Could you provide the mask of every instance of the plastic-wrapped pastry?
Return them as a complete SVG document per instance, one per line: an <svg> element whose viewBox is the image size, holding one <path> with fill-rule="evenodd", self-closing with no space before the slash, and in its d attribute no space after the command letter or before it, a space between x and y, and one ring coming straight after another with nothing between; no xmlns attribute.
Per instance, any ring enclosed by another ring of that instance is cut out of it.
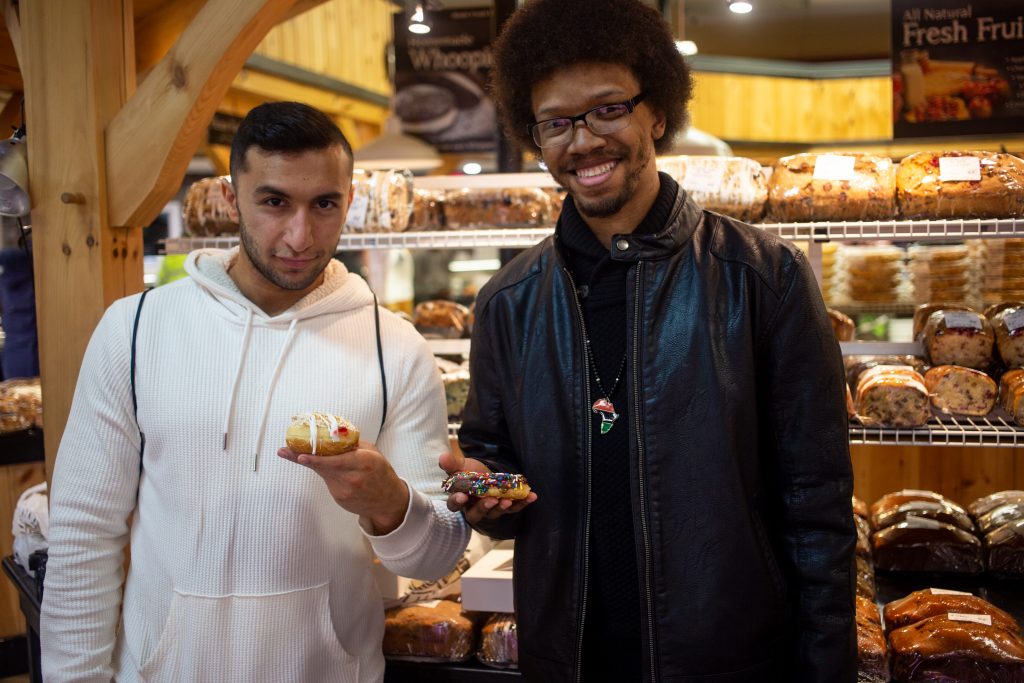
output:
<svg viewBox="0 0 1024 683"><path fill-rule="evenodd" d="M925 323L922 334L925 351L933 365L957 365L982 370L988 369L993 363L995 337L990 323L981 314L971 311L942 309L932 312Z"/></svg>
<svg viewBox="0 0 1024 683"><path fill-rule="evenodd" d="M884 683L889 680L888 669L887 642L879 619L877 606L870 600L858 595L856 599L856 618L858 653L858 683Z"/></svg>
<svg viewBox="0 0 1024 683"><path fill-rule="evenodd" d="M375 226L372 210L373 206L373 195L372 172L357 169L353 171L352 184L352 195L347 212L343 231L347 233L360 233L373 230Z"/></svg>
<svg viewBox="0 0 1024 683"><path fill-rule="evenodd" d="M985 416L994 408L998 394L998 387L995 381L985 373L971 368L952 365L942 365L930 368L924 377L932 405L938 410L948 414L974 416Z"/></svg>
<svg viewBox="0 0 1024 683"><path fill-rule="evenodd" d="M880 512L876 519L877 524L876 529L882 529L905 521L910 517L915 517L934 520L955 526L969 532L974 532L975 526L972 520L962 509L943 502L915 500L906 502L896 507L890 507Z"/></svg>
<svg viewBox="0 0 1024 683"><path fill-rule="evenodd" d="M495 668L508 669L518 668L518 641L515 617L511 614L493 614L487 620L482 628L480 647L477 654L478 660L482 663Z"/></svg>
<svg viewBox="0 0 1024 683"><path fill-rule="evenodd" d="M997 683L1012 683L1024 680L1024 642L1018 634L996 626L978 622L975 615L958 616L953 614L937 615L891 632L889 638L892 679L905 683L930 683L942 681Z"/></svg>
<svg viewBox="0 0 1024 683"><path fill-rule="evenodd" d="M468 615L462 612L461 604L448 600L439 600L418 603L407 606L389 609L385 614L385 629L383 643L383 653L389 657L420 661L452 662L465 661L473 654L476 638L474 623Z"/></svg>
<svg viewBox="0 0 1024 683"><path fill-rule="evenodd" d="M955 526L930 519L909 517L904 521L876 532L873 536L873 553L876 569L890 571L913 572L941 572L975 574L984 570L981 543L976 536Z"/></svg>
<svg viewBox="0 0 1024 683"><path fill-rule="evenodd" d="M862 500L853 495L852 500L852 506L854 514L866 520L869 518L869 510L867 504Z"/></svg>
<svg viewBox="0 0 1024 683"><path fill-rule="evenodd" d="M1024 369L1015 369L1004 373L1000 380L1000 387L999 402L1001 407L1008 412L1015 423L1020 426L1024 427Z"/></svg>
<svg viewBox="0 0 1024 683"><path fill-rule="evenodd" d="M840 341L853 341L855 334L855 325L852 318L841 312L831 308L826 308L827 312L837 340Z"/></svg>
<svg viewBox="0 0 1024 683"><path fill-rule="evenodd" d="M949 218L1010 218L1024 215L1024 161L1008 154L979 151L951 151L947 152L922 152L909 155L900 162L896 175L896 193L901 216L908 218L944 219Z"/></svg>
<svg viewBox="0 0 1024 683"><path fill-rule="evenodd" d="M856 391L855 406L859 420L867 426L915 427L924 426L931 417L928 393L921 375L908 366L898 366L880 365L864 371L860 376Z"/></svg>
<svg viewBox="0 0 1024 683"><path fill-rule="evenodd" d="M916 591L903 598L887 603L883 610L886 630L890 631L910 625L934 616L951 613L989 615L993 624L1015 632L1018 628L1017 623L1011 615L987 601L973 594L936 588L929 588Z"/></svg>
<svg viewBox="0 0 1024 683"><path fill-rule="evenodd" d="M881 365L909 366L916 372L923 376L927 369L923 359L908 355L859 355L845 357L844 362L848 385L856 390L861 374L865 371L876 366Z"/></svg>
<svg viewBox="0 0 1024 683"><path fill-rule="evenodd" d="M441 230L445 228L443 215L444 191L413 189L413 209L409 229L426 231Z"/></svg>
<svg viewBox="0 0 1024 683"><path fill-rule="evenodd" d="M1024 519L1019 519L998 527L985 536L985 547L988 570L994 573L1017 576L1024 575Z"/></svg>
<svg viewBox="0 0 1024 683"><path fill-rule="evenodd" d="M871 543L870 539L871 533L870 525L864 517L855 516L855 524L857 532L856 554L870 559L871 553Z"/></svg>
<svg viewBox="0 0 1024 683"><path fill-rule="evenodd" d="M857 555L855 563L856 565L856 595L861 596L873 601L876 597L876 586L874 568L865 556Z"/></svg>
<svg viewBox="0 0 1024 683"><path fill-rule="evenodd" d="M912 501L934 501L950 507L966 515L966 510L948 498L934 491L914 489L903 489L885 494L871 505L870 511L872 524L878 529L877 519L880 515L891 509Z"/></svg>
<svg viewBox="0 0 1024 683"><path fill-rule="evenodd" d="M977 521L978 527L982 535L987 534L999 527L1005 524L1024 518L1024 502L1019 501L1015 502L1009 502L992 509L979 517Z"/></svg>
<svg viewBox="0 0 1024 683"><path fill-rule="evenodd" d="M703 208L747 222L757 222L764 216L768 195L768 185L765 172L759 163L747 157L691 156L659 157L657 161L658 169L674 177L695 202Z"/></svg>
<svg viewBox="0 0 1024 683"><path fill-rule="evenodd" d="M992 510L1006 504L1011 503L1024 502L1024 491L1018 490L1003 490L977 499L967 506L967 510L972 517L976 520Z"/></svg>
<svg viewBox="0 0 1024 683"><path fill-rule="evenodd" d="M884 220L893 218L896 214L895 195L895 175L892 161L887 157L865 154L824 154L802 153L779 159L774 166L769 185L769 210L771 219L781 221L839 221Z"/></svg>
<svg viewBox="0 0 1024 683"><path fill-rule="evenodd" d="M237 234L239 230L238 220L234 208L228 203L223 194L223 184L230 181L223 177L211 177L198 180L191 185L186 195L183 207L184 226L187 234L198 237Z"/></svg>
<svg viewBox="0 0 1024 683"><path fill-rule="evenodd" d="M957 311L974 311L970 307L960 303L951 302L947 303L932 303L919 304L915 309L912 322L912 339L917 340L922 337L925 325L932 313L942 310Z"/></svg>
<svg viewBox="0 0 1024 683"><path fill-rule="evenodd" d="M468 311L465 306L451 301L439 300L423 301L416 305L413 314L413 320L416 328L425 338L462 338L466 330Z"/></svg>
<svg viewBox="0 0 1024 683"><path fill-rule="evenodd" d="M389 170L374 172L372 180L373 190L371 195L373 223L380 230L386 232L400 232L408 229L413 207L413 177L410 171Z"/></svg>
<svg viewBox="0 0 1024 683"><path fill-rule="evenodd" d="M450 190L445 193L445 214L446 226L450 229L476 229L494 227L535 227L547 225L551 219L551 202L547 194L540 188L506 188L504 189L472 189Z"/></svg>
<svg viewBox="0 0 1024 683"><path fill-rule="evenodd" d="M1009 306L996 312L990 320L995 334L996 344L999 355L1007 368L1017 368L1024 367L1024 305Z"/></svg>
<svg viewBox="0 0 1024 683"><path fill-rule="evenodd" d="M989 305L982 311L986 318L993 322L993 317L1001 311L1011 307L1024 307L1024 301L1005 301ZM1024 275L1024 262L1019 266L1021 269L1021 274Z"/></svg>

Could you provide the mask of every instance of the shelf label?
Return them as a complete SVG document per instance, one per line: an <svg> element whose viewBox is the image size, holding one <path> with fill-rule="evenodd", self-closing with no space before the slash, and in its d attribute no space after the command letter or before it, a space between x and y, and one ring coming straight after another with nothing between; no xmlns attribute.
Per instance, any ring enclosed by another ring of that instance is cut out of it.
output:
<svg viewBox="0 0 1024 683"><path fill-rule="evenodd" d="M991 626L992 624L992 615L984 614L947 613L947 617L952 621L971 622Z"/></svg>
<svg viewBox="0 0 1024 683"><path fill-rule="evenodd" d="M817 157L813 174L813 180L851 181L854 177L854 173L855 157L851 156L835 155L823 155Z"/></svg>
<svg viewBox="0 0 1024 683"><path fill-rule="evenodd" d="M947 328L971 329L982 330L983 326L980 317L975 313L967 311L950 311L943 314L944 321Z"/></svg>
<svg viewBox="0 0 1024 683"><path fill-rule="evenodd" d="M934 595L956 595L971 596L972 594L968 592L937 588L931 588L930 593Z"/></svg>
<svg viewBox="0 0 1024 683"><path fill-rule="evenodd" d="M959 156L957 157L939 157L939 178L941 182L981 181L980 159L972 156Z"/></svg>
<svg viewBox="0 0 1024 683"><path fill-rule="evenodd" d="M365 194L356 192L353 196L346 219L346 225L356 230L362 230L366 227L366 222L369 206L369 197Z"/></svg>
<svg viewBox="0 0 1024 683"><path fill-rule="evenodd" d="M692 164L687 166L682 184L687 191L709 193L718 193L722 187L725 170L723 165Z"/></svg>
<svg viewBox="0 0 1024 683"><path fill-rule="evenodd" d="M1015 334L1022 329L1024 329L1024 307L1020 307L1006 314L1003 319L1008 331L1011 335Z"/></svg>

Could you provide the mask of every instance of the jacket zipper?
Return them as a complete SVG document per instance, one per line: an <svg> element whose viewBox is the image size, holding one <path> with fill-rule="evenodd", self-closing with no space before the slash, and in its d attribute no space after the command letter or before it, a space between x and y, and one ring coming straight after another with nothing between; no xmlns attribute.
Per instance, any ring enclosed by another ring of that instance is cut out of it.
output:
<svg viewBox="0 0 1024 683"><path fill-rule="evenodd" d="M590 371L589 364L585 364L584 398L586 433L586 449L585 462L586 474L585 509L583 537L582 595L578 614L579 622L575 671L575 683L580 683L581 678L585 614L588 588L589 544L589 534L591 511L591 481L592 431L590 413L586 410L590 405L590 382L589 377ZM573 295L573 299L577 313L578 330L580 339L584 339L583 328L583 314L573 277L567 268L562 268L569 280Z"/></svg>
<svg viewBox="0 0 1024 683"><path fill-rule="evenodd" d="M640 408L639 363L641 280L643 261L639 261L636 270L636 283L634 297L633 392L634 401L633 414L638 453L639 497L641 512L640 516L644 553L644 586L646 599L650 662L651 683L656 683L658 676L656 664L656 651L653 612L653 599L651 587L651 572L652 558L648 524L646 493L644 447L641 431Z"/></svg>

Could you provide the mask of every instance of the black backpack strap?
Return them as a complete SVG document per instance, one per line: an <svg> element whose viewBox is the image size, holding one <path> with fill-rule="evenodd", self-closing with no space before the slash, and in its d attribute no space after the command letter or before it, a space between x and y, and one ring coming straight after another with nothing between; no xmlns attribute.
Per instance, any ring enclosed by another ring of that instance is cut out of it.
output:
<svg viewBox="0 0 1024 683"><path fill-rule="evenodd" d="M145 447L145 435L138 422L138 405L136 389L136 360L137 338L142 307L150 289L145 289L141 294L134 320L131 342L130 359L130 377L133 411L139 432L140 436L140 471L142 466L142 457Z"/></svg>
<svg viewBox="0 0 1024 683"><path fill-rule="evenodd" d="M387 414L388 402L388 394L384 364L380 323L380 312L376 294L373 292L374 302L375 325L378 359L382 385L383 399L383 408L380 429L382 433Z"/></svg>

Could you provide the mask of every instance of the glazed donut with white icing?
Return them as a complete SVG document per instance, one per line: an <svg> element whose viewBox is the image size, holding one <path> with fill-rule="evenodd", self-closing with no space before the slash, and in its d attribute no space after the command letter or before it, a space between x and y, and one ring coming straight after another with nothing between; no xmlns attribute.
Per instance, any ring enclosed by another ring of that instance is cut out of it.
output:
<svg viewBox="0 0 1024 683"><path fill-rule="evenodd" d="M312 412L294 416L286 432L286 443L291 450L297 453L307 453L317 455L335 455L354 450L357 446L360 436L359 429L343 418L325 413Z"/></svg>

